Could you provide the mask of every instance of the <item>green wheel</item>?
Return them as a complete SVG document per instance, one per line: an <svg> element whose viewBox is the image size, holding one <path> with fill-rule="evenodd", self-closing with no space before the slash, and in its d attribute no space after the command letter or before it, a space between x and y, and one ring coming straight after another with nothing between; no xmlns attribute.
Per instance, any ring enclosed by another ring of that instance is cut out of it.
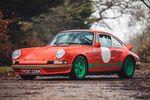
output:
<svg viewBox="0 0 150 100"><path fill-rule="evenodd" d="M79 57L76 57L74 61L72 66L72 70L71 73L70 78L75 79L84 79L87 72L87 62L85 58L81 56L77 56Z"/></svg>
<svg viewBox="0 0 150 100"><path fill-rule="evenodd" d="M32 80L37 76L29 75L20 75L21 78L25 80Z"/></svg>
<svg viewBox="0 0 150 100"><path fill-rule="evenodd" d="M132 78L134 74L135 70L135 63L133 58L131 57L127 57L125 60L121 70L119 71L118 76L121 78Z"/></svg>

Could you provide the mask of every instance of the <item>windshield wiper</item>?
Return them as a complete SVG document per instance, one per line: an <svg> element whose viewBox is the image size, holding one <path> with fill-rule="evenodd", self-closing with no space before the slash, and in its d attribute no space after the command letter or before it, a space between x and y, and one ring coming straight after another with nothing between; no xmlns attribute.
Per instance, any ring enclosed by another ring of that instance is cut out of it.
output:
<svg viewBox="0 0 150 100"><path fill-rule="evenodd" d="M65 43L57 43L53 45L56 45L54 46L61 45L69 45Z"/></svg>
<svg viewBox="0 0 150 100"><path fill-rule="evenodd" d="M69 42L65 43L58 43L54 44L54 46L65 45L69 45L76 44L80 45L81 43Z"/></svg>
<svg viewBox="0 0 150 100"><path fill-rule="evenodd" d="M71 45L72 44L76 44L80 45L81 43L69 42L67 43L65 43Z"/></svg>

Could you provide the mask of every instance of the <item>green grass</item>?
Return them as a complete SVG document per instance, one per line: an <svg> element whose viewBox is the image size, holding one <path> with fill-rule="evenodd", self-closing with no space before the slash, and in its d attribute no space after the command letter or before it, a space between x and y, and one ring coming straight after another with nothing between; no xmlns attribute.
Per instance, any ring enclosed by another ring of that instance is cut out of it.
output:
<svg viewBox="0 0 150 100"><path fill-rule="evenodd" d="M11 66L1 66L0 69L0 73L9 73L14 71Z"/></svg>

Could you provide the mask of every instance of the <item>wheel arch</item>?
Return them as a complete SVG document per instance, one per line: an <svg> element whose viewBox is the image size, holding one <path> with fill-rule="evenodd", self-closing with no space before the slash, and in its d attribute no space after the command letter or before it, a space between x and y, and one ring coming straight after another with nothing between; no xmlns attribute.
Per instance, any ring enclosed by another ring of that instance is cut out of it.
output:
<svg viewBox="0 0 150 100"><path fill-rule="evenodd" d="M72 64L76 58L80 56L84 57L87 62L87 73L88 71L88 62L89 64L87 56L84 54L79 54L75 56L74 57L72 61Z"/></svg>
<svg viewBox="0 0 150 100"><path fill-rule="evenodd" d="M133 55L130 54L128 55L124 58L123 63L124 63L127 57L131 57L133 60L135 65L136 63L136 61Z"/></svg>
<svg viewBox="0 0 150 100"><path fill-rule="evenodd" d="M80 54L76 55L73 59L72 64L75 59L76 58L80 56L84 57L88 64L88 60L86 55L82 54Z"/></svg>

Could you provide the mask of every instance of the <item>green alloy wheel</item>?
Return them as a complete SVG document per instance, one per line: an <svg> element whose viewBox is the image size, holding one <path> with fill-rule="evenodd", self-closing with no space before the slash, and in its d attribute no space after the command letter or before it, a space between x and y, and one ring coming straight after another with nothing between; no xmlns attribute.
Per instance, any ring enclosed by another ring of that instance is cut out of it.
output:
<svg viewBox="0 0 150 100"><path fill-rule="evenodd" d="M76 57L73 63L72 70L70 77L70 78L75 79L84 79L87 72L87 62L85 58L81 56L77 56L79 57Z"/></svg>
<svg viewBox="0 0 150 100"><path fill-rule="evenodd" d="M119 77L122 78L132 78L134 74L135 69L135 65L134 60L132 57L127 57L125 60L125 61L122 68L118 74Z"/></svg>

